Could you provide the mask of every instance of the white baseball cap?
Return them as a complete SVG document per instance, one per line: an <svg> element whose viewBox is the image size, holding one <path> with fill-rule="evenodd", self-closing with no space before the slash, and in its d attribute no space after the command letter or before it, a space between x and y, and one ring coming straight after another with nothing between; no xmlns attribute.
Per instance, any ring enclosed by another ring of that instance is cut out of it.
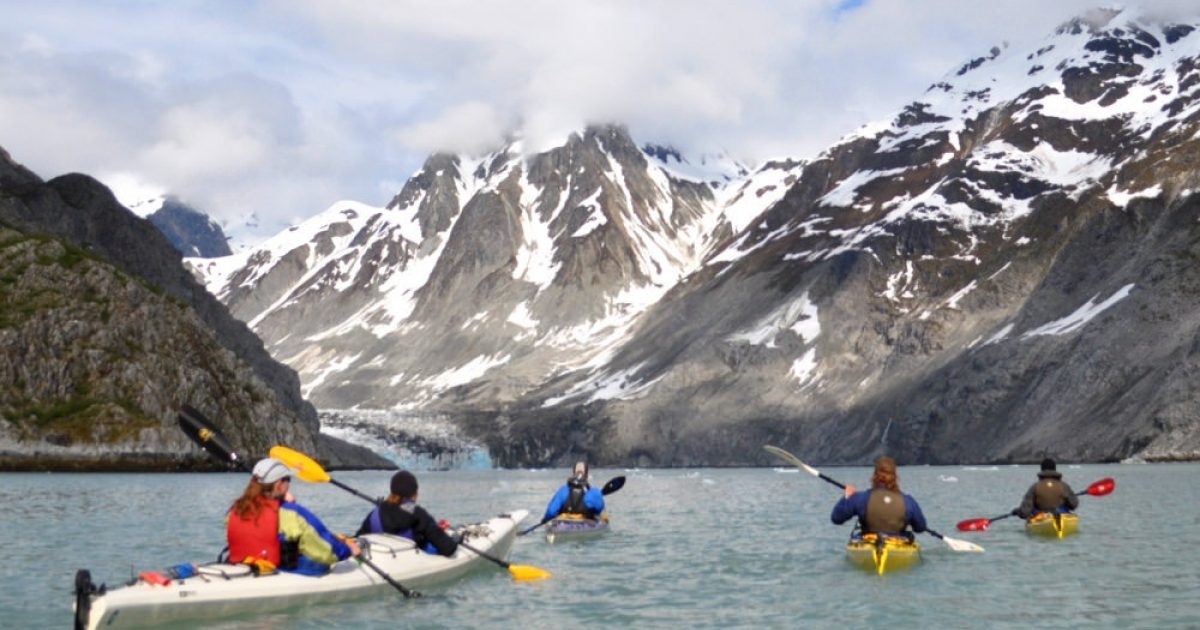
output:
<svg viewBox="0 0 1200 630"><path fill-rule="evenodd" d="M290 475L290 470L287 466L277 459L268 457L261 460L254 466L252 473L254 477L264 484L272 484Z"/></svg>

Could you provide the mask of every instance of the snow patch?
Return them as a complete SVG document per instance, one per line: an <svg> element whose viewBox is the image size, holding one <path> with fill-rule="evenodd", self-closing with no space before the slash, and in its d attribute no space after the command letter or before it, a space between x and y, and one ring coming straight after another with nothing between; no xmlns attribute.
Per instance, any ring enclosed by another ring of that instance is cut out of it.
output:
<svg viewBox="0 0 1200 630"><path fill-rule="evenodd" d="M1099 294L1095 295L1082 306L1066 317L1056 320L1024 334L1021 339L1045 335L1066 335L1081 328L1092 319L1129 295L1135 284L1127 284L1106 300L1098 304L1094 301L1099 297Z"/></svg>
<svg viewBox="0 0 1200 630"><path fill-rule="evenodd" d="M480 356L473 359L468 363L424 380L422 384L439 391L469 383L483 376L489 369L506 363L511 359L510 354L497 357Z"/></svg>
<svg viewBox="0 0 1200 630"><path fill-rule="evenodd" d="M1149 188L1140 191L1130 192L1119 190L1115 185L1109 188L1107 195L1110 201L1115 205L1122 208L1127 206L1132 200L1140 198L1157 198L1162 192L1161 186L1157 184Z"/></svg>
<svg viewBox="0 0 1200 630"><path fill-rule="evenodd" d="M775 337L786 328L792 330L802 337L806 343L811 343L820 333L820 327L817 307L809 299L807 290L800 298L780 307L760 320L751 330L730 335L726 339L731 342L744 342L754 345L761 345L771 348L776 347Z"/></svg>
<svg viewBox="0 0 1200 630"><path fill-rule="evenodd" d="M793 362L789 371L789 375L794 378L802 384L805 384L811 381L815 375L815 371L817 367L816 352L816 348L810 348L804 355Z"/></svg>

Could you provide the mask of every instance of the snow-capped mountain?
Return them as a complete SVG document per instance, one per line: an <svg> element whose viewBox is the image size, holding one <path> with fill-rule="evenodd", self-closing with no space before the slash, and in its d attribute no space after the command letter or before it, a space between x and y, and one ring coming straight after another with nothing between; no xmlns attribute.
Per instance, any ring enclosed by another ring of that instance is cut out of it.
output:
<svg viewBox="0 0 1200 630"><path fill-rule="evenodd" d="M594 128L547 153L524 157L515 145L479 161L435 155L385 210L342 203L247 255L208 263L209 287L263 336L272 352L300 372L307 391L320 407L409 407L449 411L466 432L485 442L501 465L557 463L584 454L605 463L658 464L762 463L761 443L778 443L820 461L860 462L879 452L924 462L1033 460L1047 453L1066 459L1194 456L1200 452L1199 400L1189 378L1200 366L1197 174L1192 161L1200 157L1200 24L1160 24L1120 11L1099 11L1065 25L1032 50L998 47L960 66L886 123L866 126L812 159L771 162L744 176L685 175L684 158L650 144L640 150L619 127Z"/></svg>
<svg viewBox="0 0 1200 630"><path fill-rule="evenodd" d="M733 233L717 200L745 175L745 168L722 156L690 158L664 147L639 148L622 128L594 126L547 153L524 155L519 140L481 159L435 154L384 209L346 201L242 254L212 261L193 260L212 291L263 337L270 350L299 371L309 396L325 407L424 408L444 397L446 392L492 373L503 374L480 399L489 402L513 400L531 388L583 366L600 365L621 344L642 312L696 268L717 241L712 235Z"/></svg>

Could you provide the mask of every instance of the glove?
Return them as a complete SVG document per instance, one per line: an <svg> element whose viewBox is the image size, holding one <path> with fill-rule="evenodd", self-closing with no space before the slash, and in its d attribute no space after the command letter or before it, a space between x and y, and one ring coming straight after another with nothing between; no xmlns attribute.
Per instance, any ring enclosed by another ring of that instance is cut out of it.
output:
<svg viewBox="0 0 1200 630"><path fill-rule="evenodd" d="M439 528L444 530L450 528L450 522L445 519L437 521L437 525Z"/></svg>
<svg viewBox="0 0 1200 630"><path fill-rule="evenodd" d="M1010 514L1013 516L1020 516L1020 510L1019 508L1015 508L1011 510Z"/></svg>

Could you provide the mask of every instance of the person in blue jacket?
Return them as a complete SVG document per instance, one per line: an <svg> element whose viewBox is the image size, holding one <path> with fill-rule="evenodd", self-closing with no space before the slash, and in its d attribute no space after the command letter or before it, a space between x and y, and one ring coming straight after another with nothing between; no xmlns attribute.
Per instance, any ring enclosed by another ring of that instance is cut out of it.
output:
<svg viewBox="0 0 1200 630"><path fill-rule="evenodd" d="M572 471L572 475L568 480L556 493L548 505L543 518L543 523L563 514L576 515L591 519L599 518L605 507L604 497L599 489L591 487L588 483L589 468L585 462L580 461L575 464Z"/></svg>
<svg viewBox="0 0 1200 630"><path fill-rule="evenodd" d="M873 533L880 535L902 536L911 539L912 532L923 532L927 530L926 520L916 500L911 496L900 491L895 461L886 455L876 459L871 482L871 490L859 493L853 485L846 485L844 496L834 507L831 516L832 523L839 525L856 516L863 533Z"/></svg>

